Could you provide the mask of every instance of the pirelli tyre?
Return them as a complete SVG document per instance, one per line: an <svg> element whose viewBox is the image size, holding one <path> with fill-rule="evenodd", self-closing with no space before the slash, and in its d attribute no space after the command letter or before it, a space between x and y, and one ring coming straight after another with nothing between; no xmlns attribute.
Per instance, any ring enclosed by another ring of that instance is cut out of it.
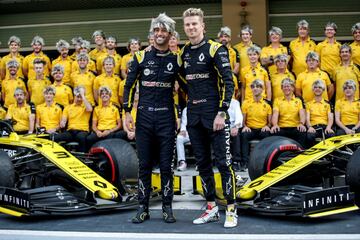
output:
<svg viewBox="0 0 360 240"><path fill-rule="evenodd" d="M350 158L347 165L346 174L346 181L349 186L358 193L360 193L360 148L358 148L353 154Z"/></svg>
<svg viewBox="0 0 360 240"><path fill-rule="evenodd" d="M138 159L135 150L130 143L124 140L115 138L113 139L108 139L100 141L94 144L90 150L90 152L96 155L100 158L97 165L99 174L104 177L118 188L122 192L126 191L124 186L125 182L130 183L137 183L138 175Z"/></svg>
<svg viewBox="0 0 360 240"><path fill-rule="evenodd" d="M301 145L296 141L292 139L284 137L278 136L272 136L266 138L262 140L257 144L253 150L250 160L248 164L248 170L250 179L253 180L259 177L275 168L285 162L286 156L302 149Z"/></svg>
<svg viewBox="0 0 360 240"><path fill-rule="evenodd" d="M15 186L15 172L13 164L10 158L6 152L2 151L0 151L0 186L5 187L9 187L11 188Z"/></svg>

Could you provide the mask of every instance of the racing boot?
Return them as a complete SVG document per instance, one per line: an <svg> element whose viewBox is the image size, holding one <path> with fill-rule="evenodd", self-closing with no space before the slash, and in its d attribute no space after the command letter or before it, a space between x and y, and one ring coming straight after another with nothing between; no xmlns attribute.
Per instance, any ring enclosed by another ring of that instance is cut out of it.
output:
<svg viewBox="0 0 360 240"><path fill-rule="evenodd" d="M163 216L163 220L167 223L175 223L176 221L176 219L173 213L171 205L164 205L162 206Z"/></svg>
<svg viewBox="0 0 360 240"><path fill-rule="evenodd" d="M237 226L238 220L237 212L235 206L228 206L226 210L226 218L224 223L224 227L226 228L230 228L235 227Z"/></svg>
<svg viewBox="0 0 360 240"><path fill-rule="evenodd" d="M146 220L150 219L149 211L148 206L142 205L140 205L137 212L136 216L132 218L132 223L142 223Z"/></svg>
<svg viewBox="0 0 360 240"><path fill-rule="evenodd" d="M193 224L203 224L211 222L219 221L220 217L218 209L218 206L213 206L209 204L208 203L206 211L198 218L194 220L193 219Z"/></svg>

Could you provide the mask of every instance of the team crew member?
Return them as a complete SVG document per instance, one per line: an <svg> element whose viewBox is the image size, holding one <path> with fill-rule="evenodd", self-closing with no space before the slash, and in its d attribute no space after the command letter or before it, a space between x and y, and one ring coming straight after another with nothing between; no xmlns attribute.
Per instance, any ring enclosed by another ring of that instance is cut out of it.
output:
<svg viewBox="0 0 360 240"><path fill-rule="evenodd" d="M173 164L176 132L176 120L173 96L173 90L177 74L180 66L178 60L177 54L169 50L169 40L175 29L175 21L163 13L156 18L152 20L151 29L154 33L154 44L149 51L143 51L137 52L131 65L129 71L125 84L124 99L124 107L126 114L126 124L128 129L134 131L134 122L130 114L133 99L137 82L139 83L139 100L137 114L136 129L136 143L138 151L139 163L139 186L138 196L139 206L137 214L132 220L133 223L141 223L149 218L149 211L148 207L151 188L151 176L154 159L159 161L161 177L162 203L163 218L165 222L172 223L176 221L172 211L173 189ZM153 61L153 65L148 63Z"/></svg>
<svg viewBox="0 0 360 240"><path fill-rule="evenodd" d="M98 57L102 54L106 54L105 43L105 33L101 30L97 30L93 32L92 38L96 44L96 48L89 52L89 55L91 59L95 62L96 62Z"/></svg>
<svg viewBox="0 0 360 240"><path fill-rule="evenodd" d="M24 81L19 77L17 77L17 73L20 66L20 64L16 61L18 60L11 60L7 62L7 66L6 66L9 72L9 78L6 79L2 81L1 86L2 99L3 99L5 108L8 108L11 104L16 103L16 98L15 100L14 93L16 88L20 88L24 89L25 92L26 88Z"/></svg>
<svg viewBox="0 0 360 240"><path fill-rule="evenodd" d="M308 129L307 134L307 142L308 146L314 146L316 137L322 137L323 132L325 134L325 138L327 138L335 136L332 126L334 121L334 117L331 111L331 107L329 103L323 99L322 94L325 89L324 83L320 80L316 80L313 84L313 90L315 98L311 101L306 104L306 124Z"/></svg>
<svg viewBox="0 0 360 240"><path fill-rule="evenodd" d="M126 136L127 140L132 141L134 141L136 137L135 132L133 129L129 129L126 124L126 113L124 109L123 108L122 115L122 119L123 129L126 134ZM133 105L130 113L132 117L134 126L129 126L135 128L136 124L136 119L138 104L139 98L139 94L138 85L136 88L136 91L134 95Z"/></svg>
<svg viewBox="0 0 360 240"><path fill-rule="evenodd" d="M64 129L67 125L67 130L54 136L54 140L58 142L60 141L64 141L68 142L75 141L79 143L78 152L84 152L88 151L86 143L87 136L89 132L89 122L91 114L93 108L85 96L85 89L82 87L77 87L73 89L75 98L74 103L65 107L62 116L60 127Z"/></svg>
<svg viewBox="0 0 360 240"><path fill-rule="evenodd" d="M52 71L52 75L54 79L54 82L52 86L56 89L56 93L54 98L55 102L65 107L72 103L73 101L73 96L71 88L63 83L64 69L62 65L58 64L53 67Z"/></svg>
<svg viewBox="0 0 360 240"><path fill-rule="evenodd" d="M271 119L272 113L272 109L269 103L262 98L262 94L264 87L264 83L260 80L255 79L251 84L251 87L253 98L244 101L242 105L243 119L243 126L241 134L241 169L246 169L249 161L249 157L250 153L249 142L255 139L262 139L266 137L270 136Z"/></svg>
<svg viewBox="0 0 360 240"><path fill-rule="evenodd" d="M240 70L245 67L250 65L250 64L247 52L249 47L253 46L254 44L252 41L253 28L252 30L249 26L245 26L241 29L240 34L241 38L241 42L235 45L234 44L234 49L236 49L240 57L240 66L239 68Z"/></svg>
<svg viewBox="0 0 360 240"><path fill-rule="evenodd" d="M314 52L309 52L307 56L306 55L307 70L298 75L296 82L296 96L302 97L306 103L314 99L314 95L312 89L312 85L315 81L319 79L323 81L326 87L325 91L323 93L323 99L327 100L331 99L334 93L334 87L330 80L330 79L327 73L323 71L318 68L319 64L319 55Z"/></svg>
<svg viewBox="0 0 360 240"><path fill-rule="evenodd" d="M359 133L360 131L360 101L355 98L356 85L353 80L348 80L344 83L343 88L344 94L344 98L337 101L335 105L335 121L338 127L339 127L336 132L336 135L341 135Z"/></svg>
<svg viewBox="0 0 360 240"><path fill-rule="evenodd" d="M270 75L270 79L272 87L272 99L274 100L279 97L284 97L283 92L281 88L281 83L283 79L288 78L295 81L294 75L287 69L288 55L286 54L279 54L274 57L274 63L276 67L276 70L271 74Z"/></svg>
<svg viewBox="0 0 360 240"><path fill-rule="evenodd" d="M5 80L3 79L9 78L10 75L6 65L10 60L16 60L19 64L18 72L17 72L16 76L20 78L24 78L24 76L22 72L22 63L24 58L19 52L19 48L20 50L21 43L20 39L16 36L11 36L9 39L8 44L10 51L10 53L2 58L0 62L0 79Z"/></svg>
<svg viewBox="0 0 360 240"><path fill-rule="evenodd" d="M5 119L11 119L15 121L15 123L13 127L16 132L20 134L33 133L34 129L35 119L35 106L32 104L27 104L25 98L26 98L25 91L21 88L16 88L14 94L16 101L17 102L9 106Z"/></svg>
<svg viewBox="0 0 360 240"><path fill-rule="evenodd" d="M275 135L284 136L297 140L302 146L307 146L305 141L306 137L306 128L305 126L306 118L302 100L294 96L295 84L293 80L285 78L282 82L282 89L284 93L284 98L277 98L274 102L273 108L272 123L271 133Z"/></svg>
<svg viewBox="0 0 360 240"><path fill-rule="evenodd" d="M122 79L126 79L128 70L128 62L133 59L135 52L139 51L141 47L141 43L139 39L140 38L130 38L128 42L127 50L130 52L122 57L121 68L121 75Z"/></svg>
<svg viewBox="0 0 360 240"><path fill-rule="evenodd" d="M71 76L71 85L75 88L79 86L80 86L84 87L85 91L85 95L86 99L90 102L92 106L95 106L95 102L93 92L93 85L95 77L95 76L92 72L87 70L87 68L89 61L89 56L85 53L81 53L77 55L77 61L79 68L77 71L72 73Z"/></svg>
<svg viewBox="0 0 360 240"><path fill-rule="evenodd" d="M180 53L180 49L178 45L180 41L180 36L178 32L176 31L175 30L171 37L169 41L169 49L173 52Z"/></svg>
<svg viewBox="0 0 360 240"><path fill-rule="evenodd" d="M240 102L232 97L229 108L227 112L228 112L230 124L230 149L232 157L233 164L233 168L236 170L240 170L241 158L241 153L240 136L240 132L239 130L242 126L243 121L243 117L240 106Z"/></svg>
<svg viewBox="0 0 360 240"><path fill-rule="evenodd" d="M247 54L249 58L250 65L241 69L240 79L241 83L241 90L242 102L247 99L252 99L252 93L250 85L256 79L263 80L265 88L262 96L268 100L271 100L271 85L267 71L260 65L259 58L261 53L261 49L255 45L248 48Z"/></svg>
<svg viewBox="0 0 360 240"><path fill-rule="evenodd" d="M46 132L53 135L55 133L60 130L60 123L62 115L62 107L55 103L54 98L56 91L54 87L52 86L48 86L44 89L43 94L44 92L45 103L41 104L36 107L36 128L45 128Z"/></svg>
<svg viewBox="0 0 360 240"><path fill-rule="evenodd" d="M352 49L352 59L353 63L359 66L360 66L360 22L359 22L354 25L353 26L351 30L353 35L354 40L350 45Z"/></svg>
<svg viewBox="0 0 360 240"><path fill-rule="evenodd" d="M104 59L103 64L105 71L104 73L98 76L94 79L93 92L95 100L95 101L99 103L99 95L98 97L99 90L101 86L106 86L110 87L112 93L111 98L111 102L117 105L118 106L120 106L119 97L119 92L120 84L121 80L119 76L115 75L114 70L115 65L115 61L113 57L109 56Z"/></svg>
<svg viewBox="0 0 360 240"><path fill-rule="evenodd" d="M183 13L184 29L189 41L182 50L181 56L184 66L184 72L188 90L187 127L190 139L203 185L204 192L207 203L207 208L204 214L192 222L195 224L202 224L213 221L219 221L219 216L218 207L215 202L215 193L214 178L210 148L213 146L216 164L221 174L223 192L227 201L226 218L224 227L235 227L237 224L237 216L235 206L235 185L234 172L232 168L229 140L230 135L229 120L226 112L229 107L234 88L232 79L232 75L228 55L228 50L219 43L207 39L204 35L205 25L203 21L203 12L201 9L189 8Z"/></svg>
<svg viewBox="0 0 360 240"><path fill-rule="evenodd" d="M119 110L117 106L116 106L110 101L112 92L110 88L106 86L102 86L99 90L100 100L101 98L101 104L100 104L94 108L92 120L92 128L93 132L87 137L87 139L89 146L102 139L115 138L123 138L123 133L120 131L121 127L121 119Z"/></svg>
<svg viewBox="0 0 360 240"><path fill-rule="evenodd" d="M35 59L34 62L35 78L33 79L29 79L27 83L29 95L30 102L31 102L36 106L45 102L43 90L48 86L51 85L49 78L44 75L44 68L46 64L45 60L39 59Z"/></svg>
<svg viewBox="0 0 360 240"><path fill-rule="evenodd" d="M332 79L334 80L336 88L335 94L336 96L336 101L343 98L344 97L343 86L346 80L353 79L356 85L356 87L355 98L358 99L360 97L359 92L360 72L358 68L351 60L352 53L352 49L349 45L345 44L340 47L340 53L341 63L337 66L335 68L332 74Z"/></svg>
<svg viewBox="0 0 360 240"><path fill-rule="evenodd" d="M72 63L73 61L69 55L68 56L70 44L66 41L61 39L56 43L56 47L59 53L60 53L59 57L52 62L52 66L59 64L64 67L64 73L63 80L62 80L64 84L70 85L70 77L72 69Z"/></svg>
<svg viewBox="0 0 360 240"><path fill-rule="evenodd" d="M44 46L44 42L43 38L39 36L35 36L32 41L31 45L33 49L33 53L30 54L25 57L23 63L22 67L23 67L23 75L29 79L34 79L36 74L34 68L34 59L39 58L45 61L44 76L49 77L51 69L51 64L50 60L48 56L42 52L42 47Z"/></svg>
<svg viewBox="0 0 360 240"><path fill-rule="evenodd" d="M315 50L316 45L314 41L310 39L309 32L309 23L305 20L300 20L297 24L298 38L295 39L290 42L289 49L291 54L292 60L292 72L297 76L308 68L305 60L308 53Z"/></svg>
<svg viewBox="0 0 360 240"><path fill-rule="evenodd" d="M319 54L320 58L320 69L330 74L333 72L335 67L340 64L340 55L339 55L341 44L336 41L335 36L337 29L337 25L334 23L330 22L326 24L325 29L325 33L326 39L318 44L315 49L315 51Z"/></svg>
<svg viewBox="0 0 360 240"><path fill-rule="evenodd" d="M105 72L103 65L103 63L104 59L108 56L112 56L113 57L115 61L115 65L114 72L116 75L120 76L120 70L121 62L122 58L121 57L116 51L117 42L116 38L112 36L108 36L107 38L106 36L106 41L105 45L106 53L99 55L96 62L97 68L97 73L100 74L104 72Z"/></svg>
<svg viewBox="0 0 360 240"><path fill-rule="evenodd" d="M235 93L235 98L237 98L240 93L239 88L238 77L239 73L240 61L240 57L237 51L231 45L231 29L228 27L222 27L219 33L218 34L219 42L224 45L228 49L229 53L229 56L230 64L233 74L234 89Z"/></svg>
<svg viewBox="0 0 360 240"><path fill-rule="evenodd" d="M76 57L80 52L80 47L83 40L83 38L79 36L77 37L72 38L71 42L73 46L75 51L73 53L70 57L73 62L74 62L78 59Z"/></svg>
<svg viewBox="0 0 360 240"><path fill-rule="evenodd" d="M283 33L281 29L277 27L272 27L269 31L269 37L271 42L270 45L262 48L261 53L260 60L261 58L261 64L267 68L269 72L270 75L276 72L276 67L274 63L274 57L280 54L287 55L288 53L287 47L283 46L280 42L282 37L282 33Z"/></svg>
<svg viewBox="0 0 360 240"><path fill-rule="evenodd" d="M79 55L80 53L88 55L88 53L90 50L90 42L85 40L84 39L80 45ZM87 66L87 71L91 71L93 74L97 74L96 67L96 62L91 59L89 59ZM77 61L76 61L72 63L72 73L75 72L79 71L79 65Z"/></svg>

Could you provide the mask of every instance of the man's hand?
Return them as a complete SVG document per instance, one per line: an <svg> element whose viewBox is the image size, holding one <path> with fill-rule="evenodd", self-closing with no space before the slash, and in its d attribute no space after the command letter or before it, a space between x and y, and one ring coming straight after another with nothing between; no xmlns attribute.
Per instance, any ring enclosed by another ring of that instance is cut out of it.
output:
<svg viewBox="0 0 360 240"><path fill-rule="evenodd" d="M301 132L306 132L306 128L303 124L299 124L297 127L297 130Z"/></svg>
<svg viewBox="0 0 360 240"><path fill-rule="evenodd" d="M251 132L251 129L249 127L245 126L244 128L243 126L242 132Z"/></svg>
<svg viewBox="0 0 360 240"><path fill-rule="evenodd" d="M135 138L135 132L127 132L127 136L129 140L134 140Z"/></svg>
<svg viewBox="0 0 360 240"><path fill-rule="evenodd" d="M238 135L239 129L236 127L232 128L231 127L230 133L232 137L233 135L233 137Z"/></svg>
<svg viewBox="0 0 360 240"><path fill-rule="evenodd" d="M266 125L267 126L264 126L261 130L261 132L270 132L271 131L270 127Z"/></svg>
<svg viewBox="0 0 360 240"><path fill-rule="evenodd" d="M313 127L309 127L308 130L309 133L316 133L316 131Z"/></svg>
<svg viewBox="0 0 360 240"><path fill-rule="evenodd" d="M134 121L130 113L128 112L126 112L125 121L126 126L127 128L130 132L134 132L135 130L134 125L135 127L134 122Z"/></svg>
<svg viewBox="0 0 360 240"><path fill-rule="evenodd" d="M214 120L213 125L213 129L214 131L218 131L224 129L225 125L225 117L223 117L218 114L217 114Z"/></svg>
<svg viewBox="0 0 360 240"><path fill-rule="evenodd" d="M335 133L331 127L326 127L325 132L327 134L334 134Z"/></svg>
<svg viewBox="0 0 360 240"><path fill-rule="evenodd" d="M187 132L184 130L183 130L179 132L179 136L180 135L184 137L186 137Z"/></svg>
<svg viewBox="0 0 360 240"><path fill-rule="evenodd" d="M274 125L271 129L271 133L275 133L280 131L280 127L278 125Z"/></svg>

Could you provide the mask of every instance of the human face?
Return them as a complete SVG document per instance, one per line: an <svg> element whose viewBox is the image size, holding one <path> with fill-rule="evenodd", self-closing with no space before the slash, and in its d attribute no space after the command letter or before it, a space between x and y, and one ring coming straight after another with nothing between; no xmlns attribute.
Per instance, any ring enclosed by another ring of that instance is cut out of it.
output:
<svg viewBox="0 0 360 240"><path fill-rule="evenodd" d="M281 60L277 60L276 63L275 63L278 70L282 70L286 69L287 65L287 61L283 59L279 59Z"/></svg>
<svg viewBox="0 0 360 240"><path fill-rule="evenodd" d="M316 60L311 58L306 61L309 71L310 70L314 70L318 68L319 62Z"/></svg>
<svg viewBox="0 0 360 240"><path fill-rule="evenodd" d="M20 47L16 42L11 42L9 46L10 52L13 53L17 53Z"/></svg>
<svg viewBox="0 0 360 240"><path fill-rule="evenodd" d="M36 63L38 64L34 64L34 69L36 74L39 75L43 74L44 70L44 65L41 63Z"/></svg>
<svg viewBox="0 0 360 240"><path fill-rule="evenodd" d="M344 91L344 95L349 98L354 96L355 92L355 91L352 87L348 86L347 86L342 90Z"/></svg>
<svg viewBox="0 0 360 240"><path fill-rule="evenodd" d="M112 72L114 68L114 64L110 61L106 61L105 63L104 61L104 68L107 73L111 73Z"/></svg>
<svg viewBox="0 0 360 240"><path fill-rule="evenodd" d="M60 56L61 54L62 58L66 58L68 55L69 51L70 50L66 48L62 48L60 51Z"/></svg>
<svg viewBox="0 0 360 240"><path fill-rule="evenodd" d="M74 98L76 104L81 105L83 101L81 95L79 94L77 95L75 95Z"/></svg>
<svg viewBox="0 0 360 240"><path fill-rule="evenodd" d="M87 54L88 53L88 49L86 48L80 48L79 53L83 53Z"/></svg>
<svg viewBox="0 0 360 240"><path fill-rule="evenodd" d="M149 37L148 40L149 45L153 45L154 43L154 36L153 35Z"/></svg>
<svg viewBox="0 0 360 240"><path fill-rule="evenodd" d="M307 38L309 34L309 32L308 28L304 27L300 27L299 29L298 27L298 34L300 38Z"/></svg>
<svg viewBox="0 0 360 240"><path fill-rule="evenodd" d="M105 40L101 35L96 35L98 36L95 36L94 40L96 45L98 46L102 46L104 44Z"/></svg>
<svg viewBox="0 0 360 240"><path fill-rule="evenodd" d="M15 76L17 74L18 68L16 67L9 67L8 69L11 76Z"/></svg>
<svg viewBox="0 0 360 240"><path fill-rule="evenodd" d="M241 34L241 36L242 42L247 43L249 43L251 41L252 35L251 36L250 32L246 31L242 31Z"/></svg>
<svg viewBox="0 0 360 240"><path fill-rule="evenodd" d="M204 35L205 24L204 24L202 18L201 20L200 16L189 16L184 18L184 32L191 42L192 40L197 43L203 39Z"/></svg>
<svg viewBox="0 0 360 240"><path fill-rule="evenodd" d="M131 52L136 52L140 50L140 45L138 41L133 41L131 42L129 47Z"/></svg>
<svg viewBox="0 0 360 240"><path fill-rule="evenodd" d="M62 79L64 74L60 71L58 71L54 73L53 76L55 81L59 81L59 83Z"/></svg>
<svg viewBox="0 0 360 240"><path fill-rule="evenodd" d="M293 94L294 90L293 86L290 84L285 84L282 86L282 90L285 96L291 96Z"/></svg>
<svg viewBox="0 0 360 240"><path fill-rule="evenodd" d="M261 96L261 95L263 91L263 86L259 84L252 84L251 87L251 91L252 89L253 96L257 97Z"/></svg>
<svg viewBox="0 0 360 240"><path fill-rule="evenodd" d="M358 42L360 42L360 30L356 30L353 34L354 40Z"/></svg>
<svg viewBox="0 0 360 240"><path fill-rule="evenodd" d="M44 97L46 102L52 102L54 98L54 94L51 92L46 92L44 95Z"/></svg>
<svg viewBox="0 0 360 240"><path fill-rule="evenodd" d="M107 91L103 91L101 92L100 93L100 97L103 103L106 102L108 102L110 100L111 96Z"/></svg>
<svg viewBox="0 0 360 240"><path fill-rule="evenodd" d="M219 42L223 44L225 46L229 45L228 44L231 40L231 39L228 35L224 34L222 34L221 36L220 34L219 41Z"/></svg>
<svg viewBox="0 0 360 240"><path fill-rule="evenodd" d="M115 49L116 45L116 43L113 39L109 39L107 40L106 41L106 48L110 50L111 50Z"/></svg>
<svg viewBox="0 0 360 240"><path fill-rule="evenodd" d="M325 36L328 38L333 38L335 36L336 32L334 28L330 27L326 27L325 32Z"/></svg>
<svg viewBox="0 0 360 240"><path fill-rule="evenodd" d="M169 47L172 48L177 48L178 44L178 41L176 37L175 36L171 36L169 42Z"/></svg>
<svg viewBox="0 0 360 240"><path fill-rule="evenodd" d="M349 49L344 48L344 50L343 48L340 52L340 56L342 61L349 61L351 58L351 54Z"/></svg>
<svg viewBox="0 0 360 240"><path fill-rule="evenodd" d="M166 29L167 28L159 27L154 29L154 41L155 45L164 47L168 45L171 35Z"/></svg>
<svg viewBox="0 0 360 240"><path fill-rule="evenodd" d="M270 41L273 43L279 43L281 38L280 35L274 33L270 35Z"/></svg>
<svg viewBox="0 0 360 240"><path fill-rule="evenodd" d="M24 99L25 99L24 93L20 92L19 92L15 94L15 98L18 104L20 104L24 103Z"/></svg>
<svg viewBox="0 0 360 240"><path fill-rule="evenodd" d="M313 92L315 96L321 96L322 95L324 90L323 91L322 87L318 86L314 86L313 88Z"/></svg>
<svg viewBox="0 0 360 240"><path fill-rule="evenodd" d="M252 52L248 53L249 60L252 65L257 64L259 59L259 55L255 52Z"/></svg>
<svg viewBox="0 0 360 240"><path fill-rule="evenodd" d="M42 49L42 45L40 43L36 43L32 45L33 51L36 53L40 53Z"/></svg>
<svg viewBox="0 0 360 240"><path fill-rule="evenodd" d="M79 59L78 62L80 70L81 69L85 69L87 67L88 61L87 59Z"/></svg>

